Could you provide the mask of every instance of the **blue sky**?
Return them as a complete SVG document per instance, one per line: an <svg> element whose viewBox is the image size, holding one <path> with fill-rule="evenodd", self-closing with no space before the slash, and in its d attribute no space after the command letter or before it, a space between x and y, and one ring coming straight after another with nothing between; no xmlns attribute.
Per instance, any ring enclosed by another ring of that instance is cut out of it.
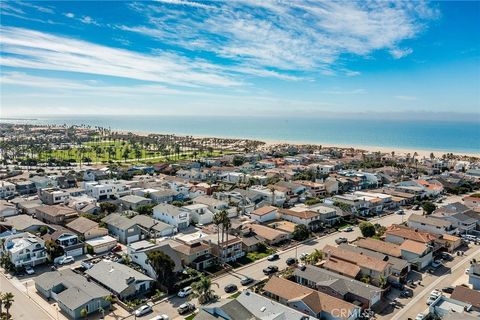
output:
<svg viewBox="0 0 480 320"><path fill-rule="evenodd" d="M1 97L0 116L23 116L47 114L89 114L288 115L320 116L331 113L364 113L373 112L390 116L401 113L414 117L436 113L436 117L480 118L480 29L480 2L363 1L359 2L307 1L254 1L203 2L186 0L160 0L151 2L91 1L37 1L33 2L1 1Z"/></svg>

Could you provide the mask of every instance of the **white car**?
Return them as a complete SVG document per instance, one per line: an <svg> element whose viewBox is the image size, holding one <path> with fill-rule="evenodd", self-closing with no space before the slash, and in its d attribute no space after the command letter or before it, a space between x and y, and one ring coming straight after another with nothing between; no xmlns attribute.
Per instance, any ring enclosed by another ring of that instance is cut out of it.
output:
<svg viewBox="0 0 480 320"><path fill-rule="evenodd" d="M151 320L169 320L169 319L168 315L164 314L162 315L158 315L150 319Z"/></svg>
<svg viewBox="0 0 480 320"><path fill-rule="evenodd" d="M470 270L468 267L466 270L465 268L465 274L469 274Z"/></svg>
<svg viewBox="0 0 480 320"><path fill-rule="evenodd" d="M343 228L343 230L341 231L346 232L352 232L353 230L354 229L350 226Z"/></svg>
<svg viewBox="0 0 480 320"><path fill-rule="evenodd" d="M422 313L418 313L415 319L416 320L423 320L427 317Z"/></svg>
<svg viewBox="0 0 480 320"><path fill-rule="evenodd" d="M29 266L28 265L25 269L25 272L29 275L33 275L35 272L33 268Z"/></svg>
<svg viewBox="0 0 480 320"><path fill-rule="evenodd" d="M148 305L144 305L140 307L139 307L134 313L136 317L142 316L150 312L152 312L152 307Z"/></svg>
<svg viewBox="0 0 480 320"><path fill-rule="evenodd" d="M73 263L74 262L74 258L71 256L66 256L58 262L60 263L58 264L62 265L70 263Z"/></svg>
<svg viewBox="0 0 480 320"><path fill-rule="evenodd" d="M437 291L436 289L432 291L430 295L430 297L435 297L435 298L443 294L438 290Z"/></svg>
<svg viewBox="0 0 480 320"><path fill-rule="evenodd" d="M187 296L191 294L192 290L192 288L190 287L186 287L182 289L178 292L177 296L182 298Z"/></svg>
<svg viewBox="0 0 480 320"><path fill-rule="evenodd" d="M438 297L438 296L436 297L434 296L430 296L427 300L426 304L429 305L431 305Z"/></svg>

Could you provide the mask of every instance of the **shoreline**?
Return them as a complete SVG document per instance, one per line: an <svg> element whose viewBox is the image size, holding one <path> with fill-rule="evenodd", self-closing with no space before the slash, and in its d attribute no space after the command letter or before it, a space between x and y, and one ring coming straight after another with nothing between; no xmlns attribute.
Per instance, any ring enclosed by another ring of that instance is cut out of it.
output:
<svg viewBox="0 0 480 320"><path fill-rule="evenodd" d="M429 158L431 153L438 157L444 154L452 153L453 155L460 156L475 157L480 158L480 153L450 151L444 150L432 150L411 148L399 147L371 146L365 145L357 145L351 144L351 145L336 143L311 142L299 141L291 141L278 139L264 139L226 136L222 137L218 136L200 135L181 133L175 133L175 135L182 136L191 136L195 138L227 138L243 140L257 140L265 143L267 147L271 146L284 144L295 145L320 145L324 148L335 148L344 149L353 148L357 150L364 150L374 152L390 153L393 151L397 155L405 155L409 152L412 156L417 151L418 156ZM168 134L164 133L143 131L121 130L111 129L117 132L125 134L130 132L142 136L147 136L151 134Z"/></svg>

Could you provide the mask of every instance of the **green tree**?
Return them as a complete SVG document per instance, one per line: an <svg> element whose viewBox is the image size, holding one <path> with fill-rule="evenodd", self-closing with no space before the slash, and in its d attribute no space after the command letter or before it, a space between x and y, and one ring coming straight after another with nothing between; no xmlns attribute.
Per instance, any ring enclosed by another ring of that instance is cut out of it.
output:
<svg viewBox="0 0 480 320"><path fill-rule="evenodd" d="M366 237L371 237L375 235L376 231L374 225L368 222L361 222L359 226L360 229L363 236Z"/></svg>
<svg viewBox="0 0 480 320"><path fill-rule="evenodd" d="M153 213L153 207L156 205L152 204L148 204L150 205L146 205L138 206L136 210L139 214L144 215L152 215Z"/></svg>
<svg viewBox="0 0 480 320"><path fill-rule="evenodd" d="M115 296L111 295L109 295L103 298L104 300L105 301L109 303L109 307L111 311L112 308L112 304L113 304L115 300Z"/></svg>
<svg viewBox="0 0 480 320"><path fill-rule="evenodd" d="M308 238L310 233L307 226L300 224L301 225L296 225L292 234L294 239L298 241L300 241L304 240Z"/></svg>
<svg viewBox="0 0 480 320"><path fill-rule="evenodd" d="M104 202L100 203L100 208L102 212L109 214L115 212L117 209L117 205L113 203L109 202Z"/></svg>
<svg viewBox="0 0 480 320"><path fill-rule="evenodd" d="M157 276L157 283L159 287L164 287L168 289L172 288L175 281L175 275L174 271L175 265L174 261L167 255L161 251L152 251L147 254L149 264L151 265L154 271Z"/></svg>
<svg viewBox="0 0 480 320"><path fill-rule="evenodd" d="M6 319L9 319L10 317L9 311L14 301L14 295L10 292L8 292L3 295L2 300L4 306L6 310Z"/></svg>
<svg viewBox="0 0 480 320"><path fill-rule="evenodd" d="M308 263L314 265L316 264L323 259L323 252L317 249L314 250L314 251L307 256L306 261Z"/></svg>
<svg viewBox="0 0 480 320"><path fill-rule="evenodd" d="M82 310L81 308L80 315L83 319L84 318L87 317L88 313L87 309L83 308Z"/></svg>
<svg viewBox="0 0 480 320"><path fill-rule="evenodd" d="M43 226L39 228L39 231L41 236L45 235L48 231L48 228L45 226Z"/></svg>
<svg viewBox="0 0 480 320"><path fill-rule="evenodd" d="M195 282L191 285L192 289L192 293L189 298L198 298L199 303L201 304L205 304L212 301L216 299L217 297L214 292L215 291L211 289L212 283L210 278L203 276L196 282ZM218 284L214 283L216 284L218 288Z"/></svg>
<svg viewBox="0 0 480 320"><path fill-rule="evenodd" d="M45 242L45 246L51 260L52 261L57 257L64 255L64 249L56 242L52 240L48 240Z"/></svg>
<svg viewBox="0 0 480 320"><path fill-rule="evenodd" d="M424 201L422 205L422 209L423 209L425 214L428 215L432 214L436 209L436 205L431 202L427 201Z"/></svg>

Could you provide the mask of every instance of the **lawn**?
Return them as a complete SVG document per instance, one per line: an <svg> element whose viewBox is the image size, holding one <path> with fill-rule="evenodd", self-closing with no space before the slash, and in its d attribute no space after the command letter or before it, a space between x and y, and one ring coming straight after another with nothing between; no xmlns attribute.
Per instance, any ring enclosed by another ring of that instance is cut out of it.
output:
<svg viewBox="0 0 480 320"><path fill-rule="evenodd" d="M274 249L269 248L266 252L257 252L255 251L247 253L246 255L236 260L236 264L243 265L245 265L266 257L276 252L275 251ZM238 265L233 266L237 268Z"/></svg>
<svg viewBox="0 0 480 320"><path fill-rule="evenodd" d="M51 158L62 160L73 160L78 163L82 160L82 162L107 162L112 161L121 162L126 160L130 162L135 160L142 161L158 161L163 162L170 161L191 159L212 156L217 156L223 153L216 150L211 153L206 151L202 152L197 152L194 156L194 151L190 150L181 150L179 155L174 154L174 150L170 150L169 156L157 150L147 149L141 146L135 146L125 141L103 141L99 142L93 141L83 143L81 147L74 147L62 149L54 149L46 151L40 153L40 159L44 160ZM91 161L85 161L87 157ZM227 151L226 153L231 153Z"/></svg>
<svg viewBox="0 0 480 320"><path fill-rule="evenodd" d="M237 292L229 296L228 299L236 299L241 293L241 291L237 291Z"/></svg>
<svg viewBox="0 0 480 320"><path fill-rule="evenodd" d="M185 317L185 320L191 320L195 318L196 314L194 313L192 314L188 315L190 316Z"/></svg>

